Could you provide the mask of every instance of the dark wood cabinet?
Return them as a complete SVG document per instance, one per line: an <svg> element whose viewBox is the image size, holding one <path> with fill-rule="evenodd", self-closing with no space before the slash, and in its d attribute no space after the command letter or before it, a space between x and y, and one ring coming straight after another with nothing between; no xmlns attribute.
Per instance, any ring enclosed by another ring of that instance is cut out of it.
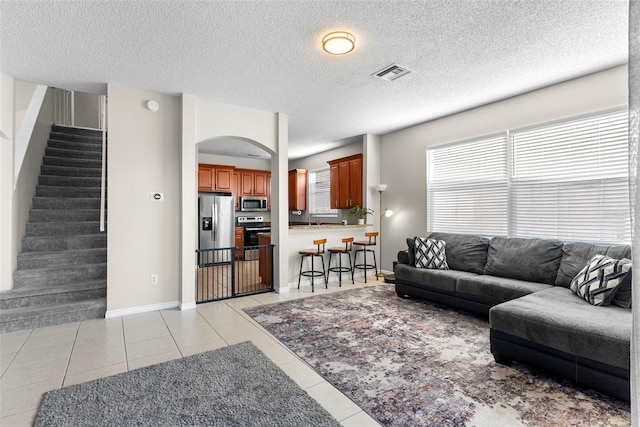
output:
<svg viewBox="0 0 640 427"><path fill-rule="evenodd" d="M330 182L331 209L349 209L357 205L362 206L363 192L362 188L363 184L363 157L361 153L355 155L333 160L328 162L330 166Z"/></svg>
<svg viewBox="0 0 640 427"><path fill-rule="evenodd" d="M307 210L307 170L303 169L295 169L288 172L288 204L290 210Z"/></svg>

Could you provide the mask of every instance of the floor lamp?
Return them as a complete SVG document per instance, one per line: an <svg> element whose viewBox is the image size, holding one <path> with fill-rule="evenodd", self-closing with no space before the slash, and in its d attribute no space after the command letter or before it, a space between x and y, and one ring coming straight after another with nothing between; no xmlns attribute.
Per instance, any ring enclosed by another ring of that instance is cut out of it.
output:
<svg viewBox="0 0 640 427"><path fill-rule="evenodd" d="M380 250L380 271L377 275L378 277L382 277L386 276L382 272L382 265L383 261L382 250L383 252L382 245L382 222L384 217L389 217L393 215L393 211L385 208L383 212L382 207L382 194L386 189L388 185L386 184L379 184L374 187L379 193L379 200L380 210L379 208L380 216L380 228L379 232Z"/></svg>

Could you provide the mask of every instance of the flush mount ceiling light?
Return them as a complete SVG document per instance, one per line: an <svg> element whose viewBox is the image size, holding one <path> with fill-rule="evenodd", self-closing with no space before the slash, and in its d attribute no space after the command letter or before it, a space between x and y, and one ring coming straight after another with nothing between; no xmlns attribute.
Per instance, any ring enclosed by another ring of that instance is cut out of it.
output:
<svg viewBox="0 0 640 427"><path fill-rule="evenodd" d="M354 49L355 45L355 37L351 34L347 32L333 32L324 36L322 40L322 45L324 50L328 53L335 55L340 55L345 54L350 52Z"/></svg>

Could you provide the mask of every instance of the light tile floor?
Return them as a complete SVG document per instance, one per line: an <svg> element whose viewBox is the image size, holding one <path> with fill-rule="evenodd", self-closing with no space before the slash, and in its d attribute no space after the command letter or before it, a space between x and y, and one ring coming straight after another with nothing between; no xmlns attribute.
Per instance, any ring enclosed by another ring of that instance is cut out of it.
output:
<svg viewBox="0 0 640 427"><path fill-rule="evenodd" d="M318 285L314 294L308 285L284 294L269 293L198 305L195 310L181 311L177 309L158 311L115 318L90 320L36 329L31 329L0 334L0 426L31 426L43 393L47 391L226 346L250 340L300 386L305 390L344 426L379 426L379 424L342 393L326 381L296 355L243 312L243 308L368 286L357 280L355 285L343 282L342 288L330 281L328 290ZM380 284L370 279L368 285Z"/></svg>

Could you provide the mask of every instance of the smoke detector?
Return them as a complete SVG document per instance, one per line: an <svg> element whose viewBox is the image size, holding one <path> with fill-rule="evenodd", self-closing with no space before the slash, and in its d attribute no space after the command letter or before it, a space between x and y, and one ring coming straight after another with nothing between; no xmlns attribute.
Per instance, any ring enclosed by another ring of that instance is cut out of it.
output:
<svg viewBox="0 0 640 427"><path fill-rule="evenodd" d="M404 67L397 64L392 64L372 74L372 76L380 78L389 81L393 81L403 76L407 75L411 71Z"/></svg>

